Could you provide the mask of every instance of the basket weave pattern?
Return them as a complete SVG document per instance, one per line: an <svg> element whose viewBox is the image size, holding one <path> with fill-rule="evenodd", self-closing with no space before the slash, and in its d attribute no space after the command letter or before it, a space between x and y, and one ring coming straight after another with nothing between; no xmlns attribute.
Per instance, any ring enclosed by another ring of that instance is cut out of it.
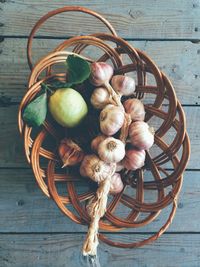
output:
<svg viewBox="0 0 200 267"><path fill-rule="evenodd" d="M28 86L28 90L20 104L18 120L20 132L24 139L25 153L28 161L31 165L38 184L44 194L53 199L64 214L77 223L89 225L90 220L85 207L87 200L94 196L96 190L90 185L88 190L89 180L81 178L78 174L74 176L60 170L60 160L57 154L57 147L65 132L63 128L54 123L51 119L47 119L42 127L36 131L24 124L22 117L22 113L25 107L36 95L41 89L41 83L46 81L51 77L57 77L61 80L65 78L65 73L56 73L53 68L57 65L62 65L71 52L82 55L91 48L95 48L101 51L101 56L97 59L92 57L92 52L88 58L90 62L97 61L109 61L113 66L116 74L133 74L136 80L136 97L145 101L146 122L158 120L162 122L155 128L155 139L154 150L159 152L152 156L151 149L147 154L144 168L136 171L128 171L122 173L124 189L121 193L111 197L104 217L100 222L100 230L118 231L128 228L142 227L152 222L161 212L166 207L171 205L171 211L168 218L164 224L156 233L144 240L128 243L112 240L105 234L100 233L98 238L112 246L128 248L141 246L157 239L169 226L176 212L178 195L181 188L184 170L188 161L190 150L189 140L186 130L185 114L176 96L173 86L167 77L145 53L133 47L129 43L118 37L112 26L100 15L88 9L77 7L65 7L53 11L41 18L34 27L29 38L27 50L28 60L31 71ZM33 67L31 54L33 37L42 24L49 18L60 12L77 11L92 15L101 20L112 34L98 33L88 36L76 36L63 42ZM145 192L147 191L157 193L157 199L153 202L145 201ZM115 212L119 204L130 210L128 214L118 216ZM78 185L80 181L85 184L85 192L78 192ZM65 194L61 194L58 189L60 182L66 189ZM152 85L148 81L149 74L156 82ZM51 140L51 147L45 144L47 139ZM151 172L152 180L146 179ZM136 193L129 194L129 190Z"/></svg>

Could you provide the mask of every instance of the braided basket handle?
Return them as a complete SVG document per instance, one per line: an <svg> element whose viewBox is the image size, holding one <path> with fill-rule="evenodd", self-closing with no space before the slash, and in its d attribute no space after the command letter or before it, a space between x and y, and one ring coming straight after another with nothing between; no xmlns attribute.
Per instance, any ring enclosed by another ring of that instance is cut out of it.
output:
<svg viewBox="0 0 200 267"><path fill-rule="evenodd" d="M66 12L80 12L85 13L91 15L95 17L105 24L105 25L113 35L117 36L116 32L112 25L101 15L89 9L83 7L75 6L67 6L60 8L49 12L45 15L39 19L32 29L28 39L27 48L27 56L28 64L31 71L33 69L32 56L32 43L34 36L36 32L41 26L45 21L54 16L61 13Z"/></svg>

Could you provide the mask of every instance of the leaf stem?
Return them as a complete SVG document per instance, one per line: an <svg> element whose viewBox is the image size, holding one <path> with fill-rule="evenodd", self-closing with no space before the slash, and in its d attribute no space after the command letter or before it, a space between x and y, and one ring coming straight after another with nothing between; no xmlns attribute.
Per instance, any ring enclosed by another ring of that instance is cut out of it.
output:
<svg viewBox="0 0 200 267"><path fill-rule="evenodd" d="M52 94L54 93L54 91L50 89L50 88L47 84L43 83L41 83L41 87L42 85L44 89Z"/></svg>

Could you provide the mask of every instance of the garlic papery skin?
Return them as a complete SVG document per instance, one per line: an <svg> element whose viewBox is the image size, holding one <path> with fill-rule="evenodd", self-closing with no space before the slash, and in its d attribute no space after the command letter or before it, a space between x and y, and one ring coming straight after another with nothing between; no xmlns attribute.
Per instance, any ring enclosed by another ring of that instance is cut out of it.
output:
<svg viewBox="0 0 200 267"><path fill-rule="evenodd" d="M119 172L123 170L124 169L123 160L119 162L118 162L116 166L116 172Z"/></svg>
<svg viewBox="0 0 200 267"><path fill-rule="evenodd" d="M123 142L118 139L111 137L109 137L107 138L99 144L98 149L98 154L101 160L106 161L104 162L110 163L114 162L115 163L119 162L124 158L125 154L125 146Z"/></svg>
<svg viewBox="0 0 200 267"><path fill-rule="evenodd" d="M97 156L93 154L91 155L86 155L83 160L80 167L80 173L82 176L91 178L94 181L100 183L106 179L114 174L116 167L116 163L110 163L110 164L103 161Z"/></svg>
<svg viewBox="0 0 200 267"><path fill-rule="evenodd" d="M147 150L153 145L154 141L154 135L150 129L148 124L142 121L132 122L129 128L129 134L130 140L133 146L137 147L138 149L142 149Z"/></svg>
<svg viewBox="0 0 200 267"><path fill-rule="evenodd" d="M58 148L58 152L61 159L63 163L63 166L61 167L71 166L75 165L79 163L83 160L84 156L84 153L82 149L74 142L71 139L65 138L63 139L62 139Z"/></svg>
<svg viewBox="0 0 200 267"><path fill-rule="evenodd" d="M119 131L122 126L123 125L125 116L124 111L121 107L120 105L120 107L112 105L108 105L101 111L100 116L100 128L103 134L110 136L113 135Z"/></svg>
<svg viewBox="0 0 200 267"><path fill-rule="evenodd" d="M135 99L129 99L124 102L123 105L125 109L126 113L130 114L132 121L144 121L145 115L145 111L143 103L138 99L134 98Z"/></svg>
<svg viewBox="0 0 200 267"><path fill-rule="evenodd" d="M107 136L103 135L99 135L93 139L91 143L91 149L95 152L97 152L99 145L99 144L107 138Z"/></svg>
<svg viewBox="0 0 200 267"><path fill-rule="evenodd" d="M135 80L132 78L127 76L121 75L116 75L112 77L111 84L114 90L122 95L128 96L133 94L135 91Z"/></svg>
<svg viewBox="0 0 200 267"><path fill-rule="evenodd" d="M114 71L112 66L104 62L93 62L91 65L91 70L90 81L93 85L97 86L101 86L105 84L105 83L110 81L110 80L113 75Z"/></svg>
<svg viewBox="0 0 200 267"><path fill-rule="evenodd" d="M124 167L128 170L136 170L144 166L145 158L146 154L144 150L140 150L135 148L133 148L128 150L127 149L125 157L123 161L123 163Z"/></svg>
<svg viewBox="0 0 200 267"><path fill-rule="evenodd" d="M93 92L90 100L92 105L93 105L94 108L98 109L102 109L111 102L110 96L106 88L100 87L98 88L96 88Z"/></svg>
<svg viewBox="0 0 200 267"><path fill-rule="evenodd" d="M119 173L115 173L112 177L111 180L110 189L109 193L114 194L120 193L123 190L124 186L122 181L121 176Z"/></svg>

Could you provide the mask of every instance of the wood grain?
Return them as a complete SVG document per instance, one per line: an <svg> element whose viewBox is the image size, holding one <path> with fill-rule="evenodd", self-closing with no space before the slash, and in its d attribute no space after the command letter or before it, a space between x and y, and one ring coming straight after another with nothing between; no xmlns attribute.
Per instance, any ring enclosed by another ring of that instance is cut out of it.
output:
<svg viewBox="0 0 200 267"><path fill-rule="evenodd" d="M61 232L86 232L88 227L75 224L72 221L62 214L53 201L44 196L37 185L31 170L0 170L0 179L1 183L0 192L0 233L24 233L32 232L36 233ZM186 171L184 177L183 187L181 192L176 215L168 231L173 232L200 232L199 218L200 208L200 191L199 178L200 172ZM125 232L152 232L158 230L166 220L171 208L167 207L158 217L154 222L149 225L142 228L132 229L126 229ZM154 201L156 194L148 190L144 192L145 201ZM123 217L126 213L124 206L120 206L117 212L118 216ZM77 186L79 192L86 192L86 187L79 182L76 186ZM66 195L65 184L62 184L59 191Z"/></svg>
<svg viewBox="0 0 200 267"><path fill-rule="evenodd" d="M189 42L176 42L170 41L166 42L158 41L134 41L136 42L129 42L134 46L144 51L153 59L163 72L167 74L175 88L178 97L182 104L189 104L195 105L200 103L200 89L199 85L200 81L200 70L199 66L200 58L200 52L199 45ZM4 39L4 41L0 42L0 58L1 62L0 75L0 102L13 102L20 101L26 90L26 85L30 72L27 65L26 54L26 39ZM35 61L44 56L58 45L62 40L43 40L35 40L33 47L33 56Z"/></svg>
<svg viewBox="0 0 200 267"><path fill-rule="evenodd" d="M1 129L0 134L0 167L28 167L28 164L26 162L23 150L23 144L22 139L19 135L17 125L17 118L18 106L16 105L5 107L0 107L0 125ZM200 128L200 124L198 123L200 115L200 106L196 106L192 107L184 107L186 113L187 121L187 128L189 135L191 139L191 146L192 152L190 161L187 168L194 169L200 169L199 155L200 151L200 134L199 136ZM168 136L169 143L173 135L172 131ZM154 126L152 123L149 125ZM153 149L150 151L154 151Z"/></svg>
<svg viewBox="0 0 200 267"><path fill-rule="evenodd" d="M95 265L88 264L86 259L81 256L81 245L84 239L84 236L80 234L61 234L57 235L47 234L48 235L43 234L35 235L27 234L25 235L0 235L0 244L1 248L0 252L1 266L4 267L9 267L13 266L18 267L50 267L48 266L61 267L68 266L72 267L83 266L87 267ZM99 262L102 267L107 266L111 267L120 266L123 262L123 266L130 267L158 267L199 267L199 263L200 257L199 253L200 241L200 235L198 234L193 235L189 234L182 235L174 234L171 235L165 234L158 240L148 247L148 245L138 249L117 249L100 243L98 254L99 252ZM138 240L146 237L147 236L138 234L136 235L123 235L123 241Z"/></svg>
<svg viewBox="0 0 200 267"><path fill-rule="evenodd" d="M77 5L87 7L100 13L112 23L120 36L128 38L156 38L184 39L182 38L196 39L200 39L200 6L198 0L189 1L187 0L177 0L175 5L174 0L164 1L157 0L143 1L138 0L132 1L125 0L123 1L93 1L85 0L87 1L74 0L50 2L46 0L39 1L25 0L13 1L3 0L1 6L1 22L0 35L27 36L35 23L40 17L49 11L67 5ZM88 16L86 18L79 13L75 14L68 13L57 16L46 23L38 35L55 36L65 36L81 34L86 34L94 32L100 32L104 31L104 27L94 19Z"/></svg>
<svg viewBox="0 0 200 267"><path fill-rule="evenodd" d="M56 206L54 202L46 198L39 189L24 157L22 141L18 133L17 124L17 118L18 104L25 92L29 73L26 58L26 38L36 21L48 11L66 5L78 5L90 8L104 15L113 25L120 36L129 40L141 40L139 41L130 41L132 45L146 52L170 78L181 102L186 105L185 110L187 118L188 131L191 139L192 156L188 167L194 171L185 171L183 187L181 192L176 215L167 233L162 236L158 241L149 246L134 250L123 250L100 244L99 250L100 267L108 266L143 267L200 267L200 228L199 224L200 204L200 188L199 184L200 166L199 158L200 148L200 127L199 123L200 111L200 70L199 66L200 60L200 0L172 0L166 1L162 0L108 1L70 0L66 1L28 0L0 0L0 137L0 267L57 267L94 266L81 257L80 250L87 230L86 226L77 225L64 216ZM50 20L36 35L42 39L34 39L34 57L35 61L49 52L59 43L69 36L74 35L105 31L104 25L89 16L74 14L62 14ZM142 229L129 230L120 235L116 234L108 234L110 238L127 242L144 239L149 233L161 226L167 217L169 210L168 206L153 223ZM156 196L150 191L145 192L145 201L153 200ZM120 206L117 212L117 216L124 216L127 210ZM86 191L85 187L80 182L79 191ZM65 193L65 185L61 185L60 191Z"/></svg>

